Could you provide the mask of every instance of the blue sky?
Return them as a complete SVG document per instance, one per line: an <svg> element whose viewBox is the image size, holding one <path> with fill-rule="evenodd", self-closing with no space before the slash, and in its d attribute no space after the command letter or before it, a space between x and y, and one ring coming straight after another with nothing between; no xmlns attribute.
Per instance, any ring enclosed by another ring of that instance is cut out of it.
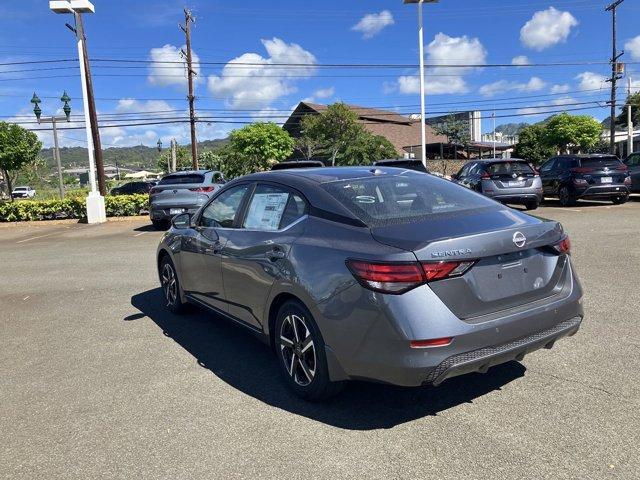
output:
<svg viewBox="0 0 640 480"><path fill-rule="evenodd" d="M407 114L419 111L415 68L380 68L274 67L273 63L332 64L417 64L417 7L403 5L401 0L327 0L323 2L199 0L184 1L164 0L95 0L96 14L84 15L98 108L104 124L115 124L116 119L138 123L169 122L186 114L186 83L180 65L147 62L176 61L185 38L178 27L186 4L198 19L193 29L193 49L202 63L196 90L199 117L212 122L198 124L199 140L224 137L229 131L257 118L281 121L302 98L324 104L340 100L360 105L386 107ZM430 68L427 79L427 114L474 108L485 110L484 130L491 130L490 112L495 107L499 123L540 120L554 110L571 109L603 119L609 111L591 102L608 100L608 84L602 82L610 67L599 63L610 58L610 15L604 12L604 3L593 0L561 0L553 2L526 0L442 0L439 4L425 5L425 39L427 62L435 64L493 64L570 62L591 64L557 67ZM0 7L0 64L76 58L74 37L63 25L72 18L51 13L45 0L22 0L18 2L3 1ZM29 100L35 90L44 101L42 107L49 114L61 104L55 99L66 89L73 99L73 114L82 113L78 71L73 61L0 66L0 116L20 122L32 122ZM143 144L150 145L176 137L181 144L188 141L187 124L122 126L101 129L104 147ZM628 72L638 71L634 89L640 88L640 55L640 0L627 0L619 9L619 48L625 48ZM83 145L84 130L62 131L61 144L70 146ZM138 63L103 62L99 59L147 61ZM38 133L47 145L51 140L46 132ZM69 126L82 126L78 119Z"/></svg>

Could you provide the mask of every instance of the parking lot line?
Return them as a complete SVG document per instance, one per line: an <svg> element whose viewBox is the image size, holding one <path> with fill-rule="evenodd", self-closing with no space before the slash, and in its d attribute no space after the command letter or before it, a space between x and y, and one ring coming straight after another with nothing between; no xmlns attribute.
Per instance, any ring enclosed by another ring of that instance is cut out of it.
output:
<svg viewBox="0 0 640 480"><path fill-rule="evenodd" d="M18 244L27 242L33 240L41 238L43 238L55 235L61 232L55 232L53 233L48 234L37 236L36 236L21 240L16 242Z"/></svg>
<svg viewBox="0 0 640 480"><path fill-rule="evenodd" d="M133 235L135 237L137 237L145 234L148 232L142 232L138 233Z"/></svg>

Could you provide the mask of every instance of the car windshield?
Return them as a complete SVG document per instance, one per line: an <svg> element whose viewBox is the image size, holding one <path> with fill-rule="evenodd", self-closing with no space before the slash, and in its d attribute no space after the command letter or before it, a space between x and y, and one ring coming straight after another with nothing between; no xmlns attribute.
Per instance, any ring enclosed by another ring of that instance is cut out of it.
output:
<svg viewBox="0 0 640 480"><path fill-rule="evenodd" d="M485 169L489 175L510 175L514 173L519 174L530 174L534 172L530 165L525 162L501 162L497 163L493 163L486 166Z"/></svg>
<svg viewBox="0 0 640 480"><path fill-rule="evenodd" d="M616 157L613 156L609 157L581 158L581 166L589 168L597 168L612 167L616 168L620 166L622 162Z"/></svg>
<svg viewBox="0 0 640 480"><path fill-rule="evenodd" d="M178 175L169 175L165 177L160 180L159 185L184 184L199 184L204 182L204 175L200 174L182 174Z"/></svg>
<svg viewBox="0 0 640 480"><path fill-rule="evenodd" d="M367 225L374 227L415 222L440 215L465 212L486 208L501 208L495 202L448 181L427 175L410 173L405 175L395 176L382 175L371 178L361 178L343 181L330 182L322 185L328 192Z"/></svg>

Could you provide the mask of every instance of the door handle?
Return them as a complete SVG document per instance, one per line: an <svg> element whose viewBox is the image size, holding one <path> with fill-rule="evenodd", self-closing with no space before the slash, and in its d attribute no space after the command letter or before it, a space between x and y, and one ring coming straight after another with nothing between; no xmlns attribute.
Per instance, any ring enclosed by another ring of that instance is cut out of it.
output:
<svg viewBox="0 0 640 480"><path fill-rule="evenodd" d="M218 240L211 247L205 247L204 249L204 253L209 255L214 254L218 254L222 252L222 248L221 244Z"/></svg>
<svg viewBox="0 0 640 480"><path fill-rule="evenodd" d="M265 255L268 259L272 261L276 261L280 259L284 259L286 257L286 253L281 249L279 248L275 248L265 253Z"/></svg>

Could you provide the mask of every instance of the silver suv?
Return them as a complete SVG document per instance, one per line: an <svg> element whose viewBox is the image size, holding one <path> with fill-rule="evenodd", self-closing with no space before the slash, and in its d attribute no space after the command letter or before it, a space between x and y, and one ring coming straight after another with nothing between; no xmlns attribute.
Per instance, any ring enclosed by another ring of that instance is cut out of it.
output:
<svg viewBox="0 0 640 480"><path fill-rule="evenodd" d="M529 210L535 210L543 199L542 183L539 173L528 163L523 160L513 158L511 159L491 159L467 163L457 175L452 176L452 180L459 184L471 189L500 202L524 205Z"/></svg>
<svg viewBox="0 0 640 480"><path fill-rule="evenodd" d="M149 192L149 213L151 221L156 229L168 229L169 222L174 216L183 213L195 213L225 182L222 172L205 170L187 171L172 173L163 177Z"/></svg>

